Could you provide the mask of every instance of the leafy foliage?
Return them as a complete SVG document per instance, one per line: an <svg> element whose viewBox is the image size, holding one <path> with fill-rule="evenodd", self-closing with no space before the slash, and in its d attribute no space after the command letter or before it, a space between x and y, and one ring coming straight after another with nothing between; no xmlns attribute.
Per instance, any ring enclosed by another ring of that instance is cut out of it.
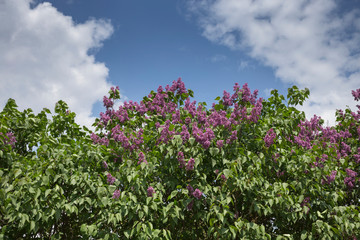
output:
<svg viewBox="0 0 360 240"><path fill-rule="evenodd" d="M233 95L225 91L223 97L218 97L212 107L207 109L203 103L190 102L194 92L185 88L184 83L179 79L170 86L160 87L152 92L139 103L129 101L114 110L114 101L120 99L119 88L112 88L104 99L105 113L101 113L94 125L95 132L79 127L74 120L75 116L61 100L57 103L52 121L46 116L51 112L46 109L35 116L29 108L23 112L18 111L14 100L10 99L0 115L0 186L0 238L8 239L31 238L75 239L79 238L94 239L258 239L352 239L360 235L359 192L360 150L360 110L356 113L348 109L336 112L338 124L333 127L322 127L323 120L315 116L309 120L295 107L305 101L309 94L307 89L290 88L286 99L275 90L267 101L257 97L257 91L251 92L246 83L242 88L235 83ZM358 100L358 90L352 94Z"/></svg>

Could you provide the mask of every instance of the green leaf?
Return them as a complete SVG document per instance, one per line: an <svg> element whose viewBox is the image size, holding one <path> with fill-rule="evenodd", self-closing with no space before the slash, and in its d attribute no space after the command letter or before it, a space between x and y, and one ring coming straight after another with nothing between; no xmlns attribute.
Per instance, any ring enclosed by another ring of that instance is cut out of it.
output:
<svg viewBox="0 0 360 240"><path fill-rule="evenodd" d="M211 147L209 151L212 156L214 156L218 154L219 153L219 149L214 147L212 147L212 149Z"/></svg>
<svg viewBox="0 0 360 240"><path fill-rule="evenodd" d="M35 226L35 222L33 221L31 221L30 224L30 231L34 230Z"/></svg>
<svg viewBox="0 0 360 240"><path fill-rule="evenodd" d="M168 200L172 199L174 197L179 193L177 192L179 191L175 190L174 191L173 190L168 198Z"/></svg>

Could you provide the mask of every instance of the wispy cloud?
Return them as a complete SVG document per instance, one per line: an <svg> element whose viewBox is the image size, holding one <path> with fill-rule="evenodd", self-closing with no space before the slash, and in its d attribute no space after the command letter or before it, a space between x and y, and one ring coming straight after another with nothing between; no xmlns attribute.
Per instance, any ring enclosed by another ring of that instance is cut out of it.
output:
<svg viewBox="0 0 360 240"><path fill-rule="evenodd" d="M108 70L104 63L99 63L88 51L102 46L102 42L112 34L113 28L110 22L105 20L90 20L81 24L75 24L71 17L65 16L47 2L30 7L31 0L1 0L0 6L0 107L3 107L8 98L14 98L22 109L31 107L36 113L44 107L53 109L56 102L61 99L67 102L72 111L77 112L77 120L82 124L91 125L93 120L91 113L93 104L108 92L109 86L107 82Z"/></svg>
<svg viewBox="0 0 360 240"><path fill-rule="evenodd" d="M335 110L347 106L355 106L350 93L351 90L359 87L360 79L360 13L359 9L340 14L338 10L337 0L300 0L296 1L264 0L195 0L189 2L188 9L196 16L205 37L214 42L227 46L232 49L246 51L251 57L260 61L267 66L273 67L276 77L280 78L283 82L296 84L301 87L308 87L311 91L311 98L304 107L308 117L316 113L333 123Z"/></svg>
<svg viewBox="0 0 360 240"><path fill-rule="evenodd" d="M250 66L249 62L244 60L241 60L239 66L239 70L243 70L249 68Z"/></svg>
<svg viewBox="0 0 360 240"><path fill-rule="evenodd" d="M218 62L224 61L228 58L224 55L218 54L213 56L212 56L210 60L212 61L210 62L215 62L213 63Z"/></svg>

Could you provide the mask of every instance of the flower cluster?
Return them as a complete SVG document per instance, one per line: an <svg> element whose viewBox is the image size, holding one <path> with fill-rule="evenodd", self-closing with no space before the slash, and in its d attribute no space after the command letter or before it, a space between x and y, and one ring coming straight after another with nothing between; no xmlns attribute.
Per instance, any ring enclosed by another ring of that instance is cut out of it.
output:
<svg viewBox="0 0 360 240"><path fill-rule="evenodd" d="M346 169L347 176L349 176L344 179L345 186L346 184L349 189L355 188L354 187L356 179L355 178L358 174L354 171L350 169Z"/></svg>
<svg viewBox="0 0 360 240"><path fill-rule="evenodd" d="M17 142L15 137L13 133L12 132L8 132L7 134L6 132L6 137L4 139L4 144L7 145L12 145L10 146L15 147L15 143ZM2 135L4 134L0 132L0 135Z"/></svg>
<svg viewBox="0 0 360 240"><path fill-rule="evenodd" d="M106 137L102 137L102 138L95 134L96 133L91 133L91 135L90 136L93 142L93 143L103 145L108 146L109 142L109 139Z"/></svg>
<svg viewBox="0 0 360 240"><path fill-rule="evenodd" d="M186 166L186 170L189 171L194 170L195 160L192 158L190 158Z"/></svg>
<svg viewBox="0 0 360 240"><path fill-rule="evenodd" d="M113 177L109 172L107 175L107 182L111 185L115 183L116 179L117 178Z"/></svg>
<svg viewBox="0 0 360 240"><path fill-rule="evenodd" d="M114 103L112 100L113 99L110 99L105 96L103 98L103 102L104 106L108 109L113 107Z"/></svg>
<svg viewBox="0 0 360 240"><path fill-rule="evenodd" d="M118 189L114 191L112 199L113 198L114 199L118 199L120 196L120 190Z"/></svg>
<svg viewBox="0 0 360 240"><path fill-rule="evenodd" d="M147 164L148 163L145 158L145 156L143 152L141 152L140 151L139 156L138 164L141 164L143 162Z"/></svg>
<svg viewBox="0 0 360 240"><path fill-rule="evenodd" d="M184 155L183 152L178 152L178 161L180 166L178 167L182 168L186 166L186 163L184 159Z"/></svg>
<svg viewBox="0 0 360 240"><path fill-rule="evenodd" d="M335 181L335 176L336 178L337 171L332 171L330 175L328 176L326 176L326 180L322 179L321 182L321 184L329 184Z"/></svg>
<svg viewBox="0 0 360 240"><path fill-rule="evenodd" d="M269 129L264 139L265 145L266 147L270 147L274 142L275 137L276 139L276 134L272 128L270 129Z"/></svg>
<svg viewBox="0 0 360 240"><path fill-rule="evenodd" d="M195 190L192 194L196 199L200 199L201 198L203 193L198 189L195 189Z"/></svg>
<svg viewBox="0 0 360 240"><path fill-rule="evenodd" d="M359 101L360 99L360 87L359 89L353 90L352 89L352 94L354 98L355 101Z"/></svg>
<svg viewBox="0 0 360 240"><path fill-rule="evenodd" d="M147 190L147 196L149 197L153 197L153 196L155 192L154 188L150 186L149 186Z"/></svg>

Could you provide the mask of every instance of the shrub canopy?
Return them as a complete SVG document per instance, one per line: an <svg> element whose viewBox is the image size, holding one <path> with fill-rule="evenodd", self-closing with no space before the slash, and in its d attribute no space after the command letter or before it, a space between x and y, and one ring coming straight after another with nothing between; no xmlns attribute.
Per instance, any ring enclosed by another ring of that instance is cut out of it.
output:
<svg viewBox="0 0 360 240"><path fill-rule="evenodd" d="M316 116L306 121L304 113L294 107L303 104L309 94L309 89L301 90L294 86L288 90L287 99L273 89L271 97L266 100L257 97L257 91L251 92L246 83L241 87L236 83L232 93L224 92L211 107L190 100L194 93L179 79L170 86L153 91L140 102L126 102L118 108L114 108L114 102L120 98L119 88L112 88L103 99L105 110L94 124L95 132L75 124L75 113L71 112L63 101L57 102L52 120L46 116L51 112L47 109L36 115L29 109L22 112L18 111L15 101L10 98L0 116L0 238L7 239L33 238L72 239L239 239L352 239L360 235L359 197L360 193L360 105L357 112L337 110L337 126L323 127L323 120ZM360 96L359 89L351 92L357 102Z"/></svg>

